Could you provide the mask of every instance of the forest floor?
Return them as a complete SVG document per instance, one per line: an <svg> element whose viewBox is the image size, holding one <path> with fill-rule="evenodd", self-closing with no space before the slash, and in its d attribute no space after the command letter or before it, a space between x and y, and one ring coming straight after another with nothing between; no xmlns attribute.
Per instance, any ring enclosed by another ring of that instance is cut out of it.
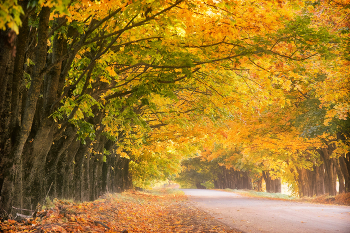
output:
<svg viewBox="0 0 350 233"><path fill-rule="evenodd" d="M0 232L125 232L227 232L238 232L222 224L206 213L190 205L185 195L180 191L164 190L145 192L128 191L120 194L108 194L93 202L74 203L74 202L62 200L55 200L37 214L35 219L30 219L18 222L14 220L1 220L0 225Z"/></svg>

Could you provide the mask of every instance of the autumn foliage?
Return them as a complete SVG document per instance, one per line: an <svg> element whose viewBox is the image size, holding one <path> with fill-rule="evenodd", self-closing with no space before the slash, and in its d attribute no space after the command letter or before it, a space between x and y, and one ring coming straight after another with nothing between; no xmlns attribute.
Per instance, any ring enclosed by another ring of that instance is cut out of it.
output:
<svg viewBox="0 0 350 233"><path fill-rule="evenodd" d="M262 178L271 185L277 180L287 181L296 194L309 196L336 193L336 180L340 183L339 192L349 192L350 186L349 128L349 4L347 0L331 1L276 0L253 1L226 0L218 1L181 0L93 1L45 0L5 1L0 11L1 42L0 73L0 178L2 214L12 212L15 208L30 208L44 202L47 196L84 201L93 201L106 192L119 192L135 186L145 187L157 180L173 179L182 170L181 161L192 156L217 164L231 180L220 179L220 189L244 173L244 187L260 187Z"/></svg>

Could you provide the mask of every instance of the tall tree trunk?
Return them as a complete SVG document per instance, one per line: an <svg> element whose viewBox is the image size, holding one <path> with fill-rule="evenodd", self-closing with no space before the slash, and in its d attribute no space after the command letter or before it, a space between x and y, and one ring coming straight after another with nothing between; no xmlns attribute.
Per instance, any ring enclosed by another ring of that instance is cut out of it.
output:
<svg viewBox="0 0 350 233"><path fill-rule="evenodd" d="M53 143L53 137L55 128L55 124L53 127L50 122L49 124L43 123L37 132L33 141L33 148L30 159L31 167L29 171L28 179L26 179L26 190L30 190L27 196L32 196L36 198L32 201L35 203L42 201L47 191L44 183L48 181L45 179L46 169L45 171L46 166L46 162L47 156L51 147ZM46 121L51 121L51 119L47 119Z"/></svg>
<svg viewBox="0 0 350 233"><path fill-rule="evenodd" d="M81 144L76 154L75 155L74 164L75 162L74 175L74 199L77 201L81 201L83 196L82 193L84 192L83 181L84 177L83 176L83 172L84 168L83 167L85 155L87 154L89 149L89 145L91 144L91 140L87 139L85 145Z"/></svg>
<svg viewBox="0 0 350 233"><path fill-rule="evenodd" d="M86 157L84 160L83 169L84 167L84 177L83 188L84 192L83 194L82 201L90 201L90 188L91 190L90 183L91 185L90 178L90 170L91 152L87 153Z"/></svg>
<svg viewBox="0 0 350 233"><path fill-rule="evenodd" d="M336 177L333 159L329 157L331 156L332 151L333 150L328 147L326 148L322 148L321 151L321 157L323 160L325 168L325 192L332 196L335 196L336 194Z"/></svg>
<svg viewBox="0 0 350 233"><path fill-rule="evenodd" d="M266 192L271 192L271 179L269 175L269 172L267 171L263 171L263 176L265 183L266 188Z"/></svg>
<svg viewBox="0 0 350 233"><path fill-rule="evenodd" d="M60 145L58 149L52 152L51 159L53 160L50 171L50 175L53 179L54 185L54 195L55 197L59 197L63 194L61 193L60 195L58 194L59 190L59 186L58 182L60 170L59 165L62 161L62 157L64 157L69 147L74 141L77 138L76 133L76 129L72 129L74 128L69 126L65 132L65 137L61 138L62 143L58 142L54 144Z"/></svg>
<svg viewBox="0 0 350 233"><path fill-rule="evenodd" d="M73 197L73 185L74 165L74 161L75 155L77 152L80 146L80 141L74 141L69 147L67 151L66 152L63 173L64 171L63 192L63 198L68 199L74 198Z"/></svg>
<svg viewBox="0 0 350 233"><path fill-rule="evenodd" d="M281 193L281 178L278 178L274 180L275 185L274 190L275 193Z"/></svg>
<svg viewBox="0 0 350 233"><path fill-rule="evenodd" d="M339 159L339 163L343 176L344 174L345 186L345 192L350 192L350 170L348 168L346 161L346 157L340 156ZM347 156L349 157L349 153Z"/></svg>
<svg viewBox="0 0 350 233"><path fill-rule="evenodd" d="M12 74L5 74L10 78L5 91L5 98L2 107L3 110L0 116L0 170L0 209L4 209L8 214L11 209L11 206L13 198L14 179L13 166L14 160L11 154L13 147L13 143L15 139L11 137L10 126L9 121L10 123L11 102L10 101L11 90L11 86L12 78L11 80ZM7 70L12 72L13 64L12 59Z"/></svg>
<svg viewBox="0 0 350 233"><path fill-rule="evenodd" d="M0 30L0 83L1 81L0 90L0 115L3 111L3 107L6 97L5 99L6 92L9 76L7 75L9 67L9 64L13 58L13 50L15 49L15 45L14 43L16 35L14 31L6 30L7 31Z"/></svg>
<svg viewBox="0 0 350 233"><path fill-rule="evenodd" d="M40 13L39 25L38 30L38 40L35 55L35 65L30 87L26 101L23 111L23 117L22 117L20 133L17 140L13 150L14 166L15 187L15 191L12 195L16 197L17 205L19 203L23 203L23 197L22 193L23 189L23 166L23 159L22 154L24 146L27 140L31 130L36 109L37 101L38 100L42 83L42 77L41 72L44 67L46 62L48 33L49 29L49 24L50 8L46 7L43 7Z"/></svg>
<svg viewBox="0 0 350 233"><path fill-rule="evenodd" d="M341 193L345 193L345 184L344 177L342 173L338 159L335 158L333 159L334 163L336 172L338 177L339 185L339 194Z"/></svg>
<svg viewBox="0 0 350 233"><path fill-rule="evenodd" d="M316 183L315 192L316 196L319 196L324 194L325 193L324 176L324 164L319 165L321 166L314 166L314 169L316 173Z"/></svg>
<svg viewBox="0 0 350 233"><path fill-rule="evenodd" d="M20 127L21 116L20 111L21 102L20 97L20 90L22 89L24 72L25 56L27 48L27 44L29 33L29 29L28 20L29 16L22 19L22 25L19 30L18 40L16 48L17 51L15 60L13 78L12 87L11 104L12 102L11 111L11 131L15 129ZM18 133L17 131L13 133Z"/></svg>

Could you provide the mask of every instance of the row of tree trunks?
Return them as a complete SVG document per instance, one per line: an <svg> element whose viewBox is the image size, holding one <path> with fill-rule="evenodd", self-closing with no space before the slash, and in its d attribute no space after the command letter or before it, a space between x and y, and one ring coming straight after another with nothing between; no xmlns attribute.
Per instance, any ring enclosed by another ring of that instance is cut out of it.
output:
<svg viewBox="0 0 350 233"><path fill-rule="evenodd" d="M11 213L12 206L29 209L35 208L38 203L43 204L46 197L74 199L80 201L97 199L102 193L109 191L121 191L131 186L131 178L128 172L129 159L122 158L116 154L109 154L106 160L104 152L114 148L114 142L108 140L101 134L103 127L95 133L96 137L93 144L88 138L83 144L77 134L78 129L70 122L78 108L76 107L69 116L65 116L55 121L51 116L60 106L60 99L69 97L70 93L67 89L66 79L76 53L81 48L89 33L85 31L80 34L72 29L68 31L67 37L72 37L71 32L81 39L68 51L69 45L64 36L59 33L55 34L49 53L47 41L50 34L49 19L51 9L47 7L42 7L39 13L32 9L26 9L30 4L26 0L20 2L24 10L18 37L12 30L0 31L0 161L0 214ZM95 116L83 119L94 125L101 123L101 111L97 108L92 110ZM89 76L94 68L93 61L85 77L86 81L84 88L80 95L93 94L94 90L85 88L89 82ZM30 17L38 22L37 27L27 24ZM63 19L57 18L55 24L62 25ZM50 70L46 71L49 66Z"/></svg>
<svg viewBox="0 0 350 233"><path fill-rule="evenodd" d="M223 189L227 188L236 189L252 189L252 182L248 172L239 171L235 171L233 168L228 169L224 167L221 167L221 172L217 175L217 179L214 180L214 187L218 189Z"/></svg>
<svg viewBox="0 0 350 233"><path fill-rule="evenodd" d="M321 165L314 165L312 170L305 169L301 169L298 171L299 175L298 181L299 189L299 196L318 196L326 194L329 195L334 196L339 193L349 192L349 183L349 173L350 169L349 164L349 154L343 155L337 158L333 157L332 154L335 148L331 146L318 150L321 160ZM336 188L337 180L339 183L339 192L337 192Z"/></svg>
<svg viewBox="0 0 350 233"><path fill-rule="evenodd" d="M322 148L320 151L320 155L324 165L325 177L324 176L325 186L325 193L330 194L328 195L335 196L336 194L336 185L337 177L335 163L335 159L330 157L332 153L332 149L330 148Z"/></svg>
<svg viewBox="0 0 350 233"><path fill-rule="evenodd" d="M110 141L108 141L105 137L101 137L97 144L100 146L93 148L93 154L90 150L91 140L87 140L85 144L80 143L80 141L73 140L71 145L66 149L57 161L54 161L54 154L49 155L50 161L46 164L48 175L48 182L46 182L46 192L45 195L49 195L51 197L61 197L67 199L72 199L78 201L89 201L94 200L106 192L119 192L131 187L131 179L128 170L129 159L122 158L116 154L109 154L108 159L103 159L104 156L103 151L107 148L108 150L108 144L115 145ZM58 165L51 168L56 172L50 172L51 163ZM49 189L52 184L53 188ZM50 192L46 193L48 189Z"/></svg>
<svg viewBox="0 0 350 233"><path fill-rule="evenodd" d="M323 165L319 166L314 166L314 167L313 171L305 169L300 169L299 172L298 183L299 191L299 195L302 196L311 196L315 195L320 196L318 195L323 195L325 191L324 174L324 169Z"/></svg>
<svg viewBox="0 0 350 233"><path fill-rule="evenodd" d="M350 192L350 154L349 152L346 156L342 156L338 158L339 165L341 172L342 173L344 177L345 187L345 192Z"/></svg>
<svg viewBox="0 0 350 233"><path fill-rule="evenodd" d="M277 178L273 179L270 175L268 171L263 171L262 175L266 185L266 192L273 193L281 193L281 178Z"/></svg>

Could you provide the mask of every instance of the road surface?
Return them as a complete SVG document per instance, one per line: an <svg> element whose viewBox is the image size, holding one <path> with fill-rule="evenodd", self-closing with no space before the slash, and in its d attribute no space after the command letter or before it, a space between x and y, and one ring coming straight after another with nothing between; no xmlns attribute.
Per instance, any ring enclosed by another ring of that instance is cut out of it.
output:
<svg viewBox="0 0 350 233"><path fill-rule="evenodd" d="M243 232L247 232L257 233L261 232L278 233L303 233L350 233L350 206L345 206L329 205L305 203L257 198L246 197L238 194L229 192L212 190L188 189L182 189L195 206L207 212L218 220L233 228Z"/></svg>

